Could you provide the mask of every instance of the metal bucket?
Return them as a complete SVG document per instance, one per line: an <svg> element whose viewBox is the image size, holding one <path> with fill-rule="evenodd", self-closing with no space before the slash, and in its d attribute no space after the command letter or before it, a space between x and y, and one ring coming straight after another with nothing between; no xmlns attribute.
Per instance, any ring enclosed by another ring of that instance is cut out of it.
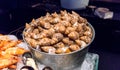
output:
<svg viewBox="0 0 120 70"><path fill-rule="evenodd" d="M94 28L93 28L91 24L88 23L88 24L92 29L93 34L92 41L88 44L87 45L85 48L81 49L80 50L65 54L50 54L42 52L40 52L40 51L33 48L28 44L29 46L29 48L33 54L34 58L41 63L47 66L49 66L54 70L75 70L73 69L79 66L81 66L81 65L84 60L86 53L88 52L89 46L92 42L94 40L95 34ZM23 34L23 38L25 42L24 36Z"/></svg>

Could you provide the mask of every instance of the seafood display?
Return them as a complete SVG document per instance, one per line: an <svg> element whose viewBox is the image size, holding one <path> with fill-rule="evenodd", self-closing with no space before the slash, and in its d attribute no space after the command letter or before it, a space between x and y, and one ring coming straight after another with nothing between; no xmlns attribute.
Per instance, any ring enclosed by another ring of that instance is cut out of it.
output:
<svg viewBox="0 0 120 70"><path fill-rule="evenodd" d="M84 18L80 16L80 15L73 11L71 12L73 13L70 13L66 11L60 11L60 13L48 13L44 16L41 16L41 17L37 19L33 19L30 23L26 23L26 26L24 31L23 32L23 36L26 42L33 48L40 50L42 52L54 54L63 54L68 53L79 50L85 47L90 43L93 36L91 27L88 25L88 21Z"/></svg>
<svg viewBox="0 0 120 70"><path fill-rule="evenodd" d="M17 65L17 62L19 62L20 58L19 56L26 52L28 50L26 50L22 48L17 46L17 45L21 43L22 41L17 39L14 35L4 35L0 34L0 70L8 69L12 69L15 70Z"/></svg>

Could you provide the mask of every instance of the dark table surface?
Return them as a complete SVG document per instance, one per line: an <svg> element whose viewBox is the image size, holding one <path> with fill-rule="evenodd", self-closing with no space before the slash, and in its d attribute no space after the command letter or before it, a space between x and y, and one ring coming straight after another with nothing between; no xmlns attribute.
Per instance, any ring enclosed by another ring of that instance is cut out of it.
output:
<svg viewBox="0 0 120 70"><path fill-rule="evenodd" d="M119 9L120 5L119 3L114 3L102 2L96 1L98 2L90 2L89 5L93 5L99 7L106 7L110 9L110 10L114 12L114 16L113 19L105 19L107 20L101 19L99 18L94 15L86 10L73 10L75 11L81 15L81 16L86 18L93 26L95 28L96 36L95 34L95 39L91 45L90 46L89 52L97 53L100 57L99 62L99 70L120 70L120 7ZM46 12L55 12L55 11L59 12L61 10L67 10L60 7L60 3L54 2L50 2L52 3L42 3L38 4L38 6L34 8L30 6L25 7L21 7L17 5L18 6L11 9L8 9L0 8L0 33L7 34L14 34L20 38L21 39L22 39L21 35L24 28L25 23L27 22L29 23L33 18L37 18L41 16L46 14ZM70 11L72 10L68 10L66 11Z"/></svg>

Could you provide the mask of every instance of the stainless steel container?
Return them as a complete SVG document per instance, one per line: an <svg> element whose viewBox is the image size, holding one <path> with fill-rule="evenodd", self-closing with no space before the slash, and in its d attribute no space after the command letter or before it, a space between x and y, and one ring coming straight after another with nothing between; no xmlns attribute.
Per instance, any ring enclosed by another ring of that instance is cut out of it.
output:
<svg viewBox="0 0 120 70"><path fill-rule="evenodd" d="M34 58L38 60L36 61L38 61L43 64L47 66L49 66L54 70L75 70L73 69L79 66L81 66L81 65L84 60L86 53L88 52L89 46L92 42L94 40L95 34L94 28L93 28L91 24L88 23L88 24L92 29L93 35L92 40L89 44L88 43L86 47L77 51L72 52L67 54L49 54L44 52L40 52L40 51L33 48L28 44L30 49L33 54ZM23 38L24 40L24 36L23 34Z"/></svg>

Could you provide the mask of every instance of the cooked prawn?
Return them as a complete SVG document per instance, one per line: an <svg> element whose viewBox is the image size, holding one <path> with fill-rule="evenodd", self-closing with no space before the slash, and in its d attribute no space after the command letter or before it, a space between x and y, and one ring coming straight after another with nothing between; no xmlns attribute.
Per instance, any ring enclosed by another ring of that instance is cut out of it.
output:
<svg viewBox="0 0 120 70"><path fill-rule="evenodd" d="M17 56L12 56L14 57L4 58L0 58L0 69L2 69L14 64L16 64L18 61L19 60Z"/></svg>
<svg viewBox="0 0 120 70"><path fill-rule="evenodd" d="M3 41L3 43L1 43L2 48L1 46L0 49L0 50L4 50L3 51L9 48L14 47L22 41Z"/></svg>
<svg viewBox="0 0 120 70"><path fill-rule="evenodd" d="M4 35L0 34L0 70L5 69L3 68L14 69L15 70L16 69L16 65L19 60L20 60L19 55L22 55L25 51L26 53L26 50L22 48L17 46L17 45L23 41L19 40L14 40L8 39L10 38L6 35Z"/></svg>
<svg viewBox="0 0 120 70"><path fill-rule="evenodd" d="M13 48L9 48L5 50L5 54L18 55L20 55L26 52L26 50L22 48L18 47L11 47Z"/></svg>

